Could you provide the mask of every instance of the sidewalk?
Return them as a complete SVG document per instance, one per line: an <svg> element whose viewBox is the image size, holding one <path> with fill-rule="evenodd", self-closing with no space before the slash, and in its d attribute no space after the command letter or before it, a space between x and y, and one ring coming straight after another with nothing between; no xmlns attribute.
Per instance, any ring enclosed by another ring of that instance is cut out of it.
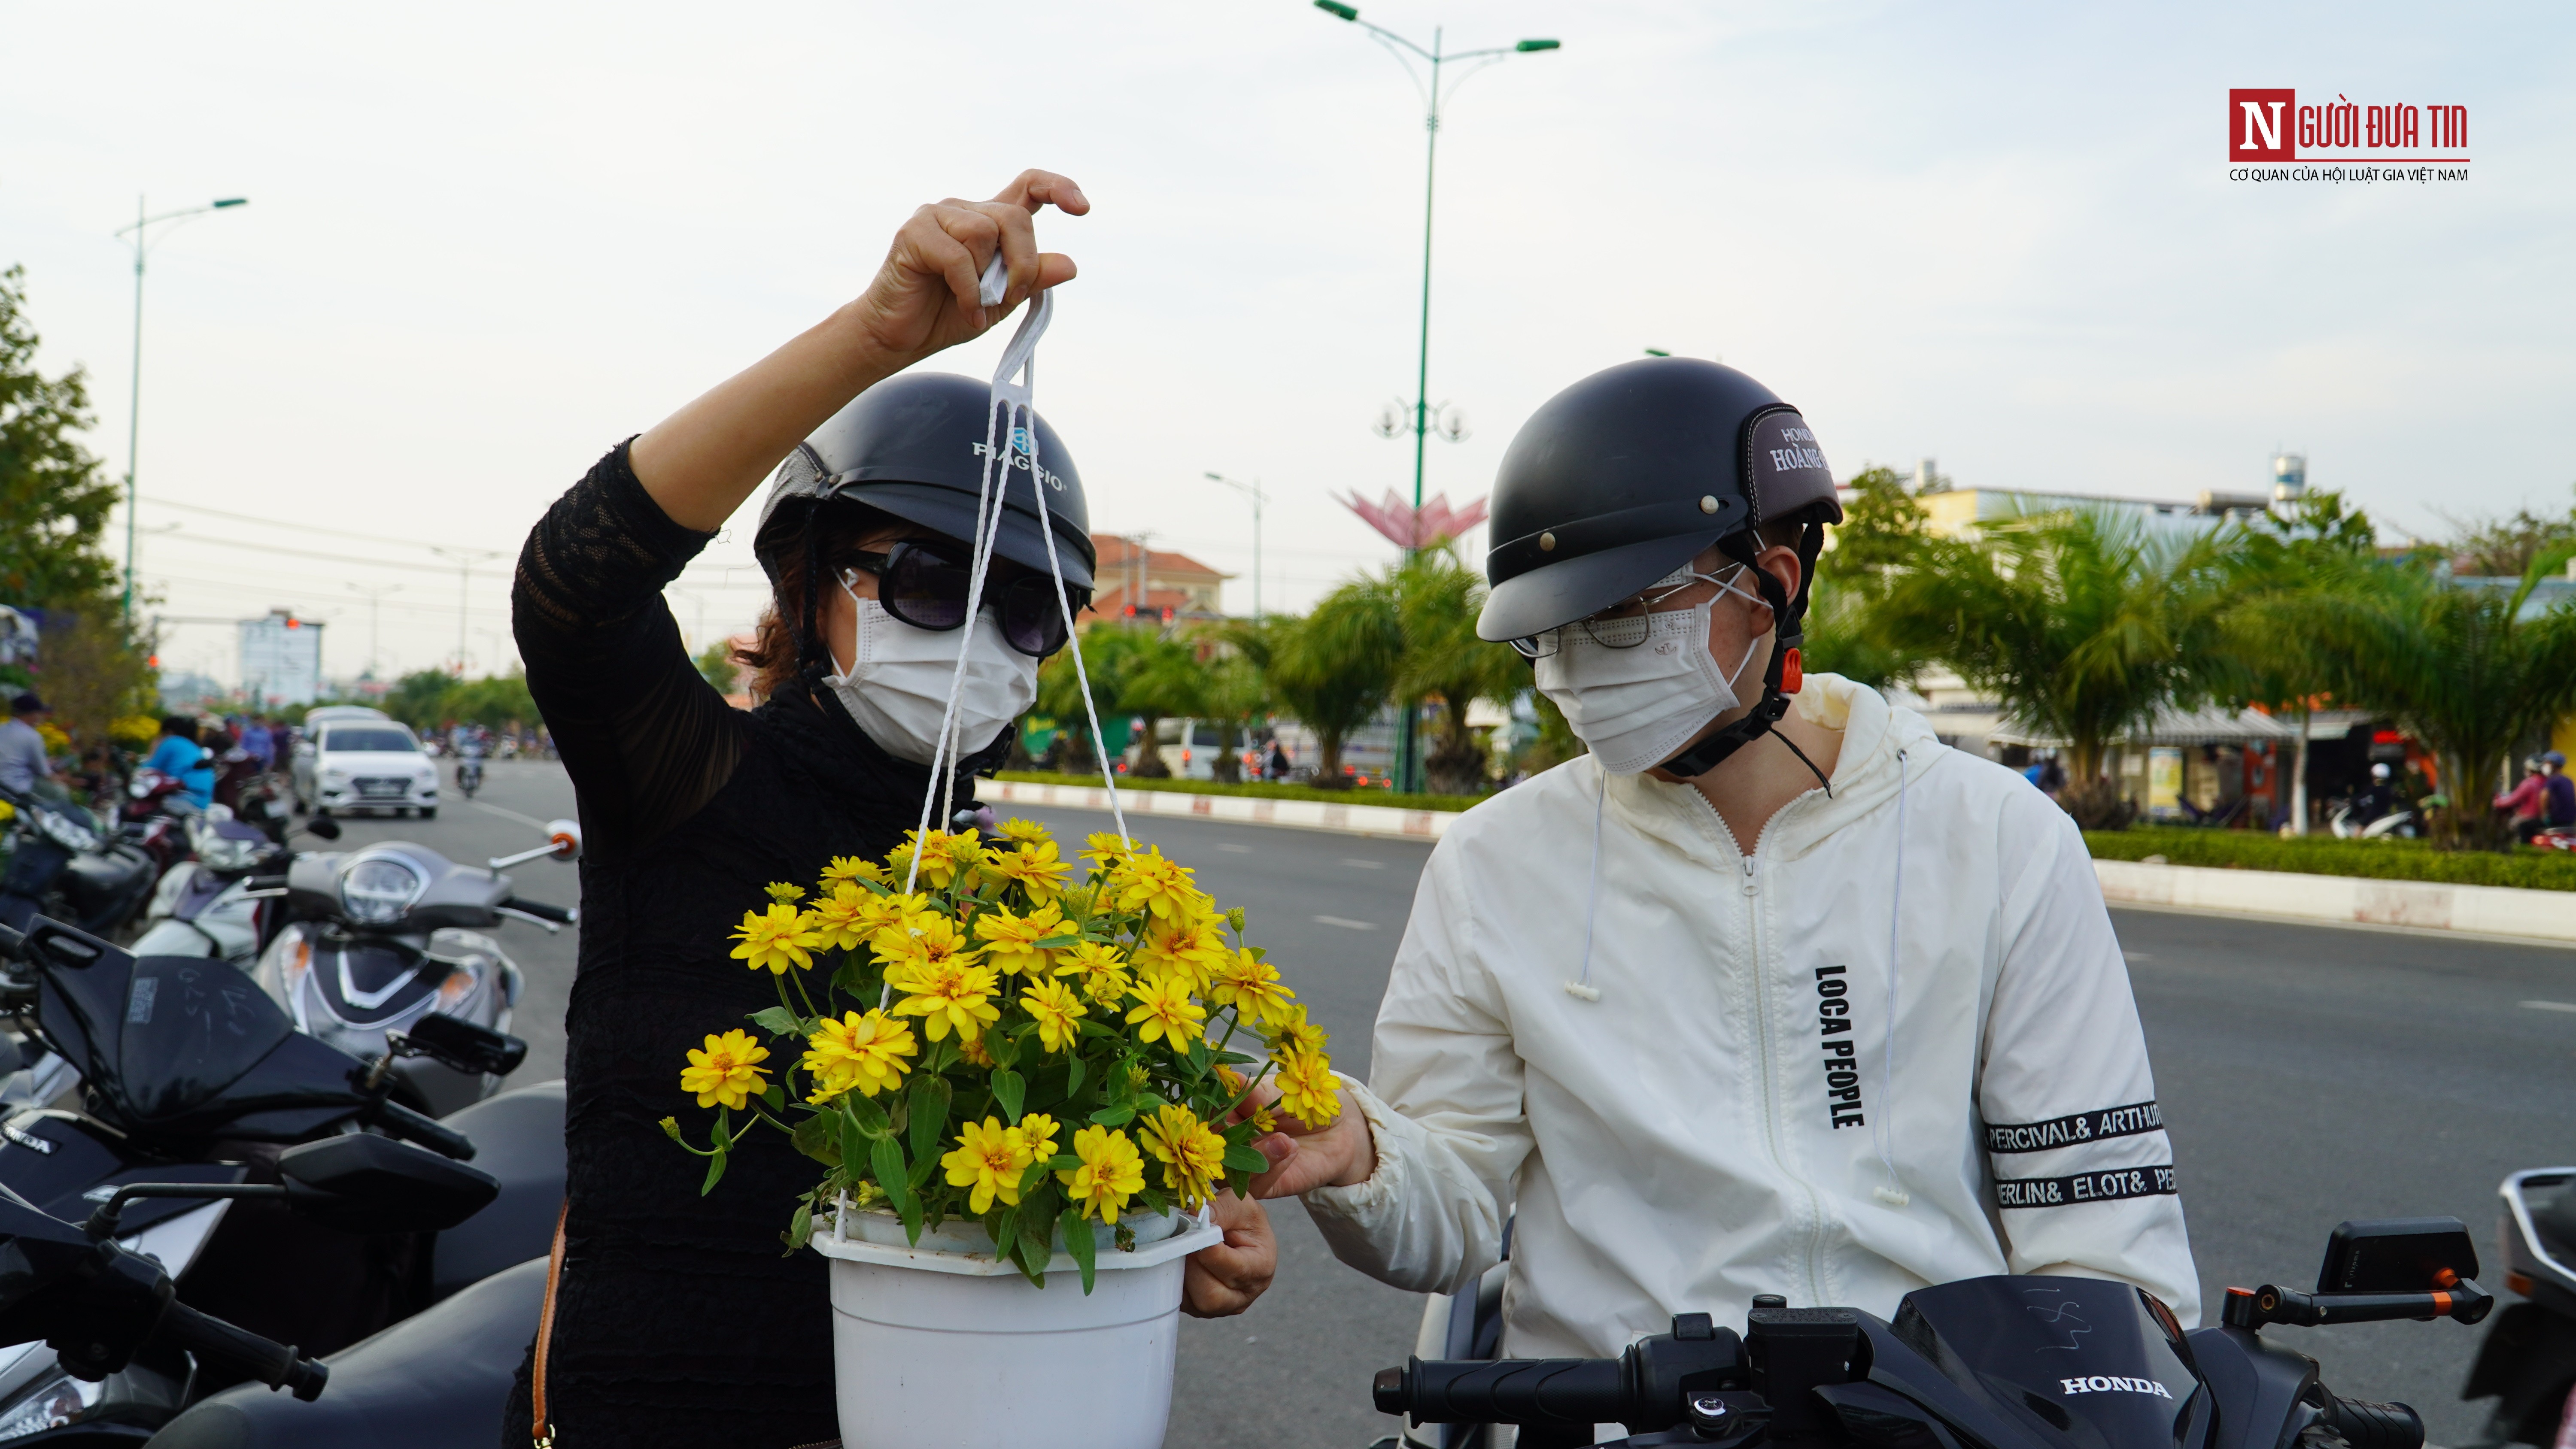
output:
<svg viewBox="0 0 2576 1449"><path fill-rule="evenodd" d="M2106 900L2115 905L2272 919L2462 933L2524 941L2576 945L2576 893L2098 860L2094 867ZM1435 840L1446 831L1457 813L1365 805L1137 790L1120 792L1120 807L1131 816L1183 816L1358 835ZM1110 809L1107 789L994 781L978 790L987 801L1103 811Z"/></svg>

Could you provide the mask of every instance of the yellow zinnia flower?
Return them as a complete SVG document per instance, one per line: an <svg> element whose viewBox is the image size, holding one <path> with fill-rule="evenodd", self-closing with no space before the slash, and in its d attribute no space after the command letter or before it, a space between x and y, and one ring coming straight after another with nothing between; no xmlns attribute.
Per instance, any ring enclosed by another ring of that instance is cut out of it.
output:
<svg viewBox="0 0 2576 1449"><path fill-rule="evenodd" d="M739 1028L720 1035L707 1035L704 1048L687 1051L688 1065L680 1076L681 1091L695 1093L699 1107L721 1106L737 1110L743 1108L751 1094L765 1089L765 1072L754 1064L767 1059L770 1053Z"/></svg>
<svg viewBox="0 0 2576 1449"><path fill-rule="evenodd" d="M1300 1052L1320 1053L1326 1045L1326 1035L1321 1028L1309 1023L1304 1005L1290 1004L1272 1014L1263 1023L1271 1057L1282 1064Z"/></svg>
<svg viewBox="0 0 2576 1449"><path fill-rule="evenodd" d="M896 881L912 879L936 889L945 889L955 877L956 861L951 852L952 837L946 832L936 830L925 833L916 830L906 832L903 843L894 848L886 857L890 873ZM919 852L919 862L916 874L913 859L917 845Z"/></svg>
<svg viewBox="0 0 2576 1449"><path fill-rule="evenodd" d="M1322 1052L1301 1051L1288 1058L1282 1065L1275 1079L1281 1093L1279 1107L1311 1127L1322 1127L1336 1120L1340 1113L1339 1081Z"/></svg>
<svg viewBox="0 0 2576 1449"><path fill-rule="evenodd" d="M1202 900L1192 883L1192 870L1162 856L1158 846L1122 861L1113 882L1118 891L1116 902L1120 910L1145 911L1160 920L1186 920L1198 900Z"/></svg>
<svg viewBox="0 0 2576 1449"><path fill-rule="evenodd" d="M1205 1009L1189 999L1190 982L1179 976L1150 976L1131 989L1130 998L1138 1004L1124 1017L1128 1024L1141 1024L1137 1039L1146 1044L1164 1038L1174 1052L1186 1051L1190 1043L1202 1036Z"/></svg>
<svg viewBox="0 0 2576 1449"><path fill-rule="evenodd" d="M1031 1113L1023 1116L1018 1124L1011 1129L1019 1139L1027 1155L1027 1161L1034 1162L1055 1156L1057 1150L1056 1141L1060 1128L1055 1119L1045 1114Z"/></svg>
<svg viewBox="0 0 2576 1449"><path fill-rule="evenodd" d="M1235 1007L1239 1019L1267 1021L1284 1012L1294 1000L1294 993L1280 983L1279 973L1247 949L1228 951L1214 971L1208 995L1216 1003Z"/></svg>
<svg viewBox="0 0 2576 1449"><path fill-rule="evenodd" d="M815 1078L815 1089L807 1100L818 1105L855 1089L868 1098L899 1085L912 1064L903 1059L917 1055L918 1046L911 1028L873 1008L865 1013L847 1012L841 1021L823 1020L808 1041L809 1048L800 1065Z"/></svg>
<svg viewBox="0 0 2576 1449"><path fill-rule="evenodd" d="M940 1159L950 1186L970 1187L970 1210L978 1216L988 1211L997 1197L1008 1206L1020 1202L1020 1177L1032 1160L1022 1135L989 1116L980 1123L964 1123L958 1139L960 1146Z"/></svg>
<svg viewBox="0 0 2576 1449"><path fill-rule="evenodd" d="M822 949L850 950L867 943L884 924L883 897L847 881L834 884L807 914L809 925Z"/></svg>
<svg viewBox="0 0 2576 1449"><path fill-rule="evenodd" d="M764 888L765 892L773 902L784 904L792 904L802 899L805 894L804 887L782 882L771 882Z"/></svg>
<svg viewBox="0 0 2576 1449"><path fill-rule="evenodd" d="M1213 1183L1223 1175L1224 1140L1184 1105L1169 1103L1139 1123L1144 1149L1162 1163L1165 1186L1173 1190L1184 1209L1194 1209L1206 1201Z"/></svg>
<svg viewBox="0 0 2576 1449"><path fill-rule="evenodd" d="M1078 1020L1087 1014L1085 1006L1066 983L1051 978L1039 980L1019 997L1020 1002L1038 1026L1042 1046L1050 1053L1067 1050L1080 1039Z"/></svg>
<svg viewBox="0 0 2576 1449"><path fill-rule="evenodd" d="M1083 858L1094 862L1096 868L1107 869L1128 856L1132 848L1127 841L1118 834L1107 832L1093 832L1086 837L1086 849L1080 853Z"/></svg>
<svg viewBox="0 0 2576 1449"><path fill-rule="evenodd" d="M834 885L861 880L867 880L881 885L888 884L884 869L874 862L860 857L834 857L821 873L822 889L828 892Z"/></svg>
<svg viewBox="0 0 2576 1449"><path fill-rule="evenodd" d="M1134 962L1144 974L1174 974L1188 977L1195 990L1203 990L1228 954L1215 919L1203 917L1192 920L1152 924L1135 947Z"/></svg>
<svg viewBox="0 0 2576 1449"><path fill-rule="evenodd" d="M995 971L953 955L943 959L906 961L886 968L885 983L895 991L907 994L894 1007L895 1014L924 1017L924 1031L930 1042L942 1041L953 1026L962 1041L973 1042L985 1025L998 1019L999 1011L989 1000L998 990Z"/></svg>
<svg viewBox="0 0 2576 1449"><path fill-rule="evenodd" d="M1043 825L1033 820L1021 818L1013 818L1000 822L999 832L1008 839L1025 844L1038 843L1051 843L1051 837Z"/></svg>
<svg viewBox="0 0 2576 1449"><path fill-rule="evenodd" d="M1065 933L1061 914L1052 906L1041 906L1023 918L1003 909L993 909L977 917L973 933L988 944L982 948L984 960L1005 974L1037 976L1049 970L1054 950L1040 950L1036 943Z"/></svg>
<svg viewBox="0 0 2576 1449"><path fill-rule="evenodd" d="M745 960L751 969L766 968L782 976L790 964L802 968L812 966L810 951L821 945L820 937L811 930L809 918L788 903L774 903L764 913L747 911L733 936L738 943L731 952L733 958Z"/></svg>
<svg viewBox="0 0 2576 1449"><path fill-rule="evenodd" d="M992 852L989 870L997 877L1019 885L1033 901L1052 901L1062 891L1062 879L1070 869L1058 856L1057 847L1051 842L1024 843L1012 852Z"/></svg>
<svg viewBox="0 0 2576 1449"><path fill-rule="evenodd" d="M1089 1217L1115 1225L1129 1198L1143 1189L1142 1158L1138 1149L1123 1131L1093 1125L1076 1131L1073 1141L1074 1154L1080 1159L1080 1167L1056 1172L1069 1200L1082 1208Z"/></svg>

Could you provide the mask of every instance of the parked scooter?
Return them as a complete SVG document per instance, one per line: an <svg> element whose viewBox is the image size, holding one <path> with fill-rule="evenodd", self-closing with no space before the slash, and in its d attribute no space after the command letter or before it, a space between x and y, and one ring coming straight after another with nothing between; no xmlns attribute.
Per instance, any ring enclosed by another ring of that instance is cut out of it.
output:
<svg viewBox="0 0 2576 1449"><path fill-rule="evenodd" d="M402 1106L393 1093L393 1062L424 1055L461 1074L506 1073L524 1056L524 1044L449 1017L429 1016L372 1062L352 1057L293 1030L283 1011L230 968L200 957L140 958L55 921L38 919L26 935L0 930L0 957L10 958L0 993L25 1032L80 1075L79 1097L0 1122L0 1230L65 1242L23 1208L86 1224L86 1241L121 1243L127 1254L92 1248L112 1290L107 1308L86 1299L90 1282L30 1299L12 1298L26 1278L0 1272L0 1355L0 1438L50 1429L44 1444L136 1445L187 1405L244 1379L319 1392L325 1374L301 1356L336 1351L438 1302L447 1322L472 1288L544 1253L563 1192L561 1083L513 1090L438 1122ZM439 1351L492 1357L490 1345L427 1342L407 1370L427 1388L440 1382ZM233 1349L206 1347L205 1315L228 1321ZM430 1400L409 1409L428 1420L458 1411ZM482 1443L497 1429L498 1395L486 1411ZM528 1326L507 1326L513 1364Z"/></svg>
<svg viewBox="0 0 2576 1449"><path fill-rule="evenodd" d="M101 828L88 812L28 795L0 794L12 813L6 824L15 844L5 871L0 871L0 924L20 928L39 913L78 923L86 930L112 935L141 911L157 877L144 846Z"/></svg>
<svg viewBox="0 0 2576 1449"><path fill-rule="evenodd" d="M547 825L547 843L479 866L456 864L424 845L385 841L356 851L300 854L285 869L283 879L259 878L281 892L278 930L264 943L254 973L260 988L285 1007L296 1028L361 1059L379 1055L391 1034L414 1032L432 1013L457 1018L494 1032L507 1032L524 980L520 969L485 929L514 918L554 932L578 919L573 910L518 898L504 869L543 857L577 860L581 843L578 823L562 819ZM393 1091L407 1104L436 1116L492 1094L498 1079L458 1072L434 1059L410 1058L396 1064Z"/></svg>
<svg viewBox="0 0 2576 1449"><path fill-rule="evenodd" d="M277 927L278 910L272 903L285 896L283 873L293 853L282 841L288 830L266 831L235 819L226 808L213 805L188 823L193 859L181 861L162 876L145 913L143 930L130 948L136 955L203 955L219 958L248 973ZM341 826L326 818L315 818L296 829L329 842L339 839Z"/></svg>
<svg viewBox="0 0 2576 1449"><path fill-rule="evenodd" d="M2559 1442L2571 1394L2576 1394L2576 1166L2514 1172L2500 1184L2502 1242L2506 1253L2505 1285L2524 1300L2506 1307L2490 1327L2461 1395L2469 1400L2498 1397L2499 1403L2474 1445L2552 1445Z"/></svg>
<svg viewBox="0 0 2576 1449"><path fill-rule="evenodd" d="M1599 1424L1626 1429L1599 1442L1631 1448L1714 1444L1739 1449L1771 1444L1819 1449L2312 1449L2421 1449L2424 1427L2412 1407L2338 1397L2320 1382L2316 1360L2261 1338L2263 1327L2445 1317L2476 1324L2495 1302L2474 1280L2478 1257L2458 1219L2419 1218L2342 1223L2331 1236L2317 1289L2228 1289L2218 1326L2185 1331L2166 1305L2134 1286L2086 1278L1995 1275L1920 1289L1904 1296L1892 1323L1852 1308L1791 1308L1776 1295L1755 1298L1742 1335L1699 1313L1676 1315L1670 1332L1641 1339L1614 1360L1413 1360L1377 1374L1372 1391L1377 1408L1431 1426L1515 1424L1561 1443L1593 1443Z"/></svg>

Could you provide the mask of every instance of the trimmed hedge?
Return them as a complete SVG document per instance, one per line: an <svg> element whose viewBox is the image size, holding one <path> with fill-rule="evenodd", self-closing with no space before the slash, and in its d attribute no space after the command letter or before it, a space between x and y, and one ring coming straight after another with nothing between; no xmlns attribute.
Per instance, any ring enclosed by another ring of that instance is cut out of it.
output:
<svg viewBox="0 0 2576 1449"><path fill-rule="evenodd" d="M1328 791L1304 785L1265 783L1226 784L1214 781L1175 779L1141 779L1121 776L1118 789L1318 801L1328 803L1456 812L1465 811L1488 797L1403 793L1368 787ZM1004 770L995 774L997 779L1011 782L1095 788L1101 785L1099 776Z"/></svg>
<svg viewBox="0 0 2576 1449"><path fill-rule="evenodd" d="M2133 861L2160 854L2168 864L2576 892L2576 856L2519 846L2509 853L2441 850L2421 840L2357 840L2320 836L2289 838L2250 831L2149 827L2084 834L2094 858Z"/></svg>

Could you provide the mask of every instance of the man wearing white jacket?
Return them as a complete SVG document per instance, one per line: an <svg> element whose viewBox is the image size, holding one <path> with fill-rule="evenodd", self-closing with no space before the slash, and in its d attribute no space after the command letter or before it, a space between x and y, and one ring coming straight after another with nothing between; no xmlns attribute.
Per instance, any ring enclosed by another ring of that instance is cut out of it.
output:
<svg viewBox="0 0 2576 1449"><path fill-rule="evenodd" d="M2063 811L2009 770L1940 745L1921 718L1842 678L1799 675L1796 643L1823 522L1840 520L1829 474L1800 416L1746 375L1713 364L1676 359L1627 364L1578 383L1536 413L1508 451L1496 486L1484 636L1513 641L1591 751L1466 813L1432 853L1378 1018L1371 1085L1347 1080L1335 1124L1267 1139L1259 1195L1299 1194L1340 1258L1389 1284L1426 1293L1465 1289L1502 1256L1505 1221L1516 1213L1504 1352L1511 1356L1608 1356L1688 1310L1739 1323L1757 1293L1890 1315L1909 1289L1989 1273L2073 1274L2134 1282L2196 1323L2198 1294L2166 1138L2125 967L2079 832Z"/></svg>

